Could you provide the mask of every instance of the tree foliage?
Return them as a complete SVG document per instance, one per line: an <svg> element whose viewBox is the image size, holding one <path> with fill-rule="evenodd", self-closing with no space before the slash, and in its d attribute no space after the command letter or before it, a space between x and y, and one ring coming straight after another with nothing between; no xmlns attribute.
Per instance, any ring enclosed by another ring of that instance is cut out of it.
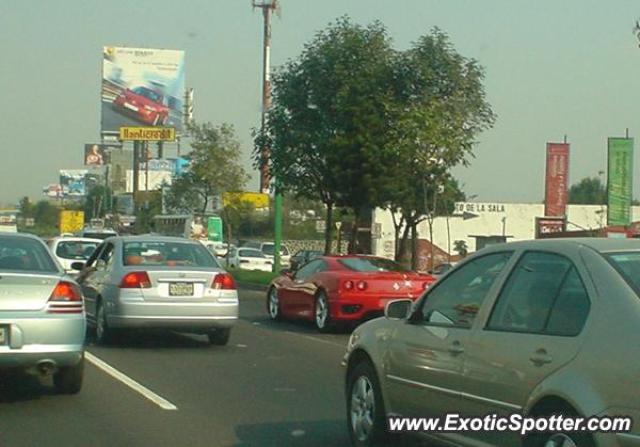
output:
<svg viewBox="0 0 640 447"><path fill-rule="evenodd" d="M396 230L403 229L400 247L405 247L409 229L414 229L420 221L441 211L434 197L455 185L455 196L460 193L450 174L451 167L469 164L478 134L492 125L495 117L486 99L483 84L484 72L476 60L464 58L455 50L446 34L437 29L419 39L406 51L394 50L384 26L377 22L367 26L354 25L348 18L341 18L316 35L305 47L301 55L278 70L273 79L273 102L265 129L256 137L256 160L260 160L260 150L265 144L272 148L269 169L277 178L281 189L308 198L318 197L327 207L327 247L331 238L333 206L350 207L356 220L351 237L353 243L361 217L373 207L382 206L402 216Z"/></svg>
<svg viewBox="0 0 640 447"><path fill-rule="evenodd" d="M240 163L241 146L235 134L233 126L226 124L216 126L210 123L190 124L188 131L191 140L191 151L187 157L190 161L189 169L174 180L166 198L166 203L169 208L177 212L205 212L212 197L230 191L241 191L249 178Z"/></svg>
<svg viewBox="0 0 640 447"><path fill-rule="evenodd" d="M597 205L606 204L607 200L607 193L606 188L598 177L586 177L570 187L568 195L568 202L571 204L588 204Z"/></svg>

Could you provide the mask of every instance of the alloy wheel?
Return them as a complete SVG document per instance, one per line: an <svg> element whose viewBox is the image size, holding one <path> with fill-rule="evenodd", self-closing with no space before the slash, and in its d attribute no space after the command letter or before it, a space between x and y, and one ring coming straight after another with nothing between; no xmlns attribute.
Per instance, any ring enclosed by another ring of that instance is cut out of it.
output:
<svg viewBox="0 0 640 447"><path fill-rule="evenodd" d="M327 322L328 316L328 307L326 297L324 294L319 294L316 300L316 323L317 327L321 329L325 328Z"/></svg>
<svg viewBox="0 0 640 447"><path fill-rule="evenodd" d="M279 315L279 300L277 291L275 288L271 288L270 292L269 293L269 313L271 318L273 319L277 319Z"/></svg>
<svg viewBox="0 0 640 447"><path fill-rule="evenodd" d="M571 437L567 435L562 433L557 433L559 434L554 434L544 443L544 447L577 447L576 443Z"/></svg>
<svg viewBox="0 0 640 447"><path fill-rule="evenodd" d="M370 436L373 430L375 414L375 399L374 390L369 378L363 375L358 378L354 384L351 394L351 404L350 421L353 433L356 439L361 442L365 442Z"/></svg>

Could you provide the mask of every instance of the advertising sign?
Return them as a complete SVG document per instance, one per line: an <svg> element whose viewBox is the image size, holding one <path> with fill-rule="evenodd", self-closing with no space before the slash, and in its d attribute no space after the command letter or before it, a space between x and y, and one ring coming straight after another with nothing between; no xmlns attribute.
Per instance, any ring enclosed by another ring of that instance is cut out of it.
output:
<svg viewBox="0 0 640 447"><path fill-rule="evenodd" d="M608 182L607 186L608 194L608 215L607 219L608 225L629 225L631 221L631 213L633 169L633 147L634 141L630 138L608 138Z"/></svg>
<svg viewBox="0 0 640 447"><path fill-rule="evenodd" d="M181 131L185 88L184 52L173 50L115 47L103 47L103 54L101 103L102 109L102 133L118 133L121 127L140 126L167 126Z"/></svg>
<svg viewBox="0 0 640 447"><path fill-rule="evenodd" d="M59 230L61 234L66 233L76 233L80 231L84 228L84 211L62 210L61 209L59 217Z"/></svg>
<svg viewBox="0 0 640 447"><path fill-rule="evenodd" d="M115 147L120 147L118 146L109 145L101 144L85 144L84 149L84 162L85 166L103 166L109 163L109 155L111 150Z"/></svg>
<svg viewBox="0 0 640 447"><path fill-rule="evenodd" d="M223 223L221 218L217 216L212 216L208 218L207 228L208 240L216 242L223 242Z"/></svg>
<svg viewBox="0 0 640 447"><path fill-rule="evenodd" d="M546 168L545 193L545 216L565 216L568 197L569 152L569 144L565 143L547 143Z"/></svg>
<svg viewBox="0 0 640 447"><path fill-rule="evenodd" d="M176 137L176 133L175 128L165 127L120 127L119 132L119 139L122 141L175 141Z"/></svg>
<svg viewBox="0 0 640 447"><path fill-rule="evenodd" d="M175 172L176 159L151 159L146 162L142 162L140 166L140 171L164 171Z"/></svg>
<svg viewBox="0 0 640 447"><path fill-rule="evenodd" d="M555 233L560 233L566 230L566 219L563 217L540 217L536 219L536 239L548 237L548 235Z"/></svg>
<svg viewBox="0 0 640 447"><path fill-rule="evenodd" d="M227 192L223 194L223 206L227 206L232 205L239 202L248 202L254 205L255 209L268 208L269 206L269 195L264 193L244 192Z"/></svg>
<svg viewBox="0 0 640 447"><path fill-rule="evenodd" d="M88 171L86 170L60 170L60 184L63 196L82 196L86 195L85 177Z"/></svg>

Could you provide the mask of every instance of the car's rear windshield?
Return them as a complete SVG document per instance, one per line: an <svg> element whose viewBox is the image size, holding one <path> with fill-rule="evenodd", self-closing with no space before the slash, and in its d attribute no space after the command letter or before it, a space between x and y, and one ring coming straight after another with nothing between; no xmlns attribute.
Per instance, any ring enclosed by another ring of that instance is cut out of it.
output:
<svg viewBox="0 0 640 447"><path fill-rule="evenodd" d="M82 236L87 238L98 239L103 240L113 236L117 236L117 234L112 232L84 232L83 231Z"/></svg>
<svg viewBox="0 0 640 447"><path fill-rule="evenodd" d="M218 268L220 267L214 256L201 244L186 243L178 242L152 241L146 242L124 242L123 260L124 266L140 265L144 266L193 267Z"/></svg>
<svg viewBox="0 0 640 447"><path fill-rule="evenodd" d="M58 267L47 248L40 242L36 240L24 237L12 237L0 236L0 271L38 272L47 273L55 273L59 271Z"/></svg>
<svg viewBox="0 0 640 447"><path fill-rule="evenodd" d="M606 254L607 258L618 271L628 284L640 295L640 251L634 251L636 252L612 253Z"/></svg>
<svg viewBox="0 0 640 447"><path fill-rule="evenodd" d="M349 269L360 272L391 271L408 271L397 263L391 260L382 258L345 258L337 261Z"/></svg>
<svg viewBox="0 0 640 447"><path fill-rule="evenodd" d="M266 258L265 254L261 251L257 249L240 249L239 251L239 255L240 257L261 258Z"/></svg>
<svg viewBox="0 0 640 447"><path fill-rule="evenodd" d="M275 245L273 244L264 244L262 247L262 251L265 255L272 256L274 255L275 249ZM287 248L283 246L281 246L280 251L281 255L288 255L289 253Z"/></svg>
<svg viewBox="0 0 640 447"><path fill-rule="evenodd" d="M73 260L87 260L91 255L97 246L97 242L75 241L62 241L57 244L55 255L56 254L59 258Z"/></svg>

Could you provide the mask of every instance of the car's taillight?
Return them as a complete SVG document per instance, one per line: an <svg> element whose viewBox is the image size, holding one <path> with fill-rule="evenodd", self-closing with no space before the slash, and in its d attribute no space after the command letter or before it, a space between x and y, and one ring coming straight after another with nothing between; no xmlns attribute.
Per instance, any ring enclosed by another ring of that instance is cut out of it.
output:
<svg viewBox="0 0 640 447"><path fill-rule="evenodd" d="M230 274L226 273L221 273L216 275L212 283L212 288L219 290L235 290L236 286L234 278Z"/></svg>
<svg viewBox="0 0 640 447"><path fill-rule="evenodd" d="M147 272L130 272L125 275L122 279L119 288L151 288L151 282Z"/></svg>
<svg viewBox="0 0 640 447"><path fill-rule="evenodd" d="M65 281L60 281L54 289L48 301L47 312L52 313L82 313L83 309L83 300L81 292L78 286L73 283Z"/></svg>
<svg viewBox="0 0 640 447"><path fill-rule="evenodd" d="M343 288L346 290L351 290L354 288L354 284L353 281L349 280L348 280L343 283Z"/></svg>
<svg viewBox="0 0 640 447"><path fill-rule="evenodd" d="M366 281L358 281L356 285L356 288L361 291L363 291L367 289L367 285L368 286Z"/></svg>

